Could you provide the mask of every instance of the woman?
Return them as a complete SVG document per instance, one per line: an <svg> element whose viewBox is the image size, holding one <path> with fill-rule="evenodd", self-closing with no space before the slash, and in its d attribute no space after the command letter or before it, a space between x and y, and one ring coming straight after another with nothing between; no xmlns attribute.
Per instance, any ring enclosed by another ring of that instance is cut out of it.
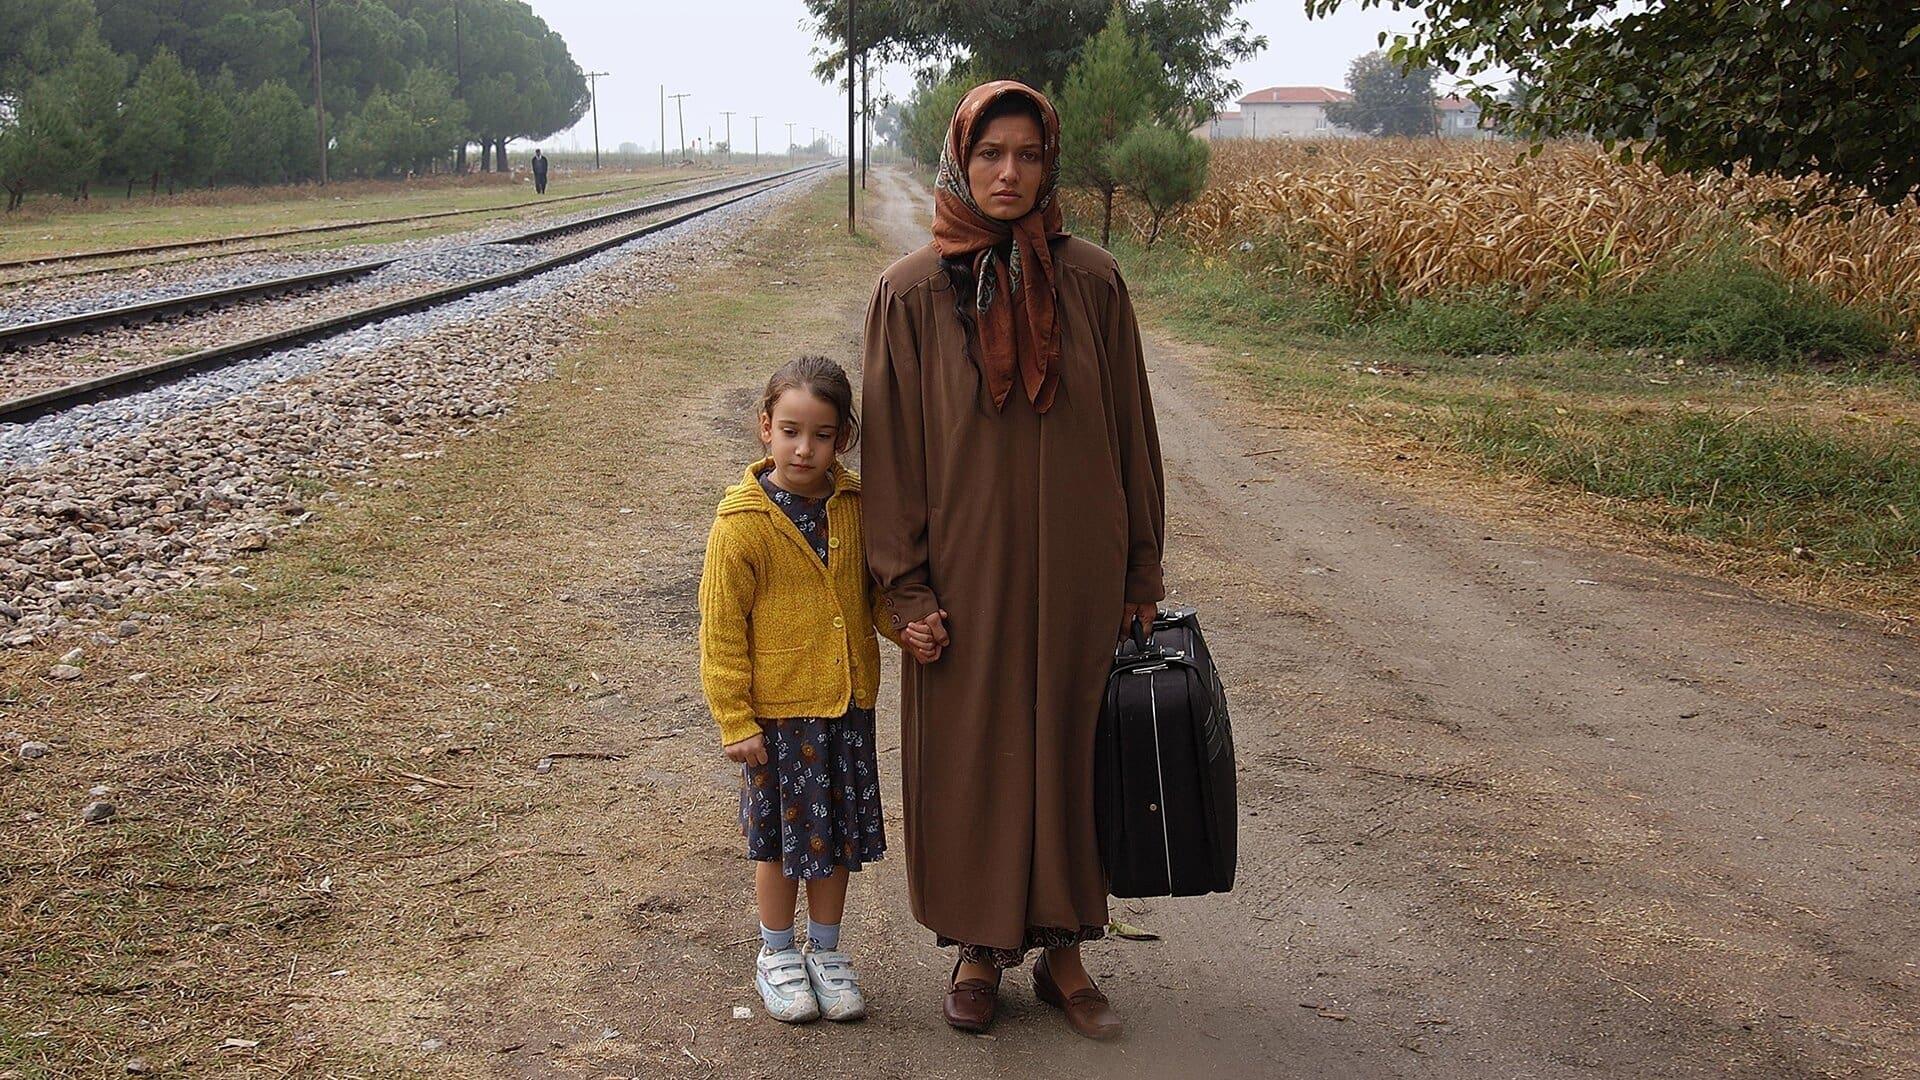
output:
<svg viewBox="0 0 1920 1080"><path fill-rule="evenodd" d="M1162 469L1134 312L1111 255L1065 233L1055 196L1059 143L1056 113L1044 96L1019 82L999 81L973 88L955 112L936 183L933 241L884 271L869 310L864 354L865 522L870 566L895 629L932 637L943 649L931 663L906 663L902 678L904 784L908 875L914 916L959 953L942 1012L956 1029L983 1032L992 1021L1000 974L1036 948L1035 989L1088 1038L1112 1038L1121 1025L1081 964L1080 943L1102 937L1108 914L1092 809L1092 741L1116 637L1135 616L1150 619L1162 596Z"/></svg>

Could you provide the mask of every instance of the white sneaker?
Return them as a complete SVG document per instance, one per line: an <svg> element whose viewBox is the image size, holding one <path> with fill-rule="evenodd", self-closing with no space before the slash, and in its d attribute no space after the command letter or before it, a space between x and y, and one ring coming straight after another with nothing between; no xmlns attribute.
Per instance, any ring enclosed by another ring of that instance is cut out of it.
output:
<svg viewBox="0 0 1920 1080"><path fill-rule="evenodd" d="M836 950L815 951L810 946L804 955L806 973L821 1014L831 1021L851 1021L863 1018L866 1013L865 1004L850 957Z"/></svg>
<svg viewBox="0 0 1920 1080"><path fill-rule="evenodd" d="M816 1019L822 1014L811 986L807 963L797 948L791 947L773 952L763 946L757 957L755 983L768 1013L776 1019L788 1023L802 1023Z"/></svg>

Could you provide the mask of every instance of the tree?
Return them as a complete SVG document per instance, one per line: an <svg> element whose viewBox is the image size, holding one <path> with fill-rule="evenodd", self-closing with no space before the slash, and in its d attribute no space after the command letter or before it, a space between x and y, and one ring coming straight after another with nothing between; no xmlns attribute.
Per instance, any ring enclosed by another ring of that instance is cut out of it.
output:
<svg viewBox="0 0 1920 1080"><path fill-rule="evenodd" d="M8 211L17 209L29 189L72 191L85 182L98 165L101 147L80 122L76 109L60 80L49 78L40 80L22 97L14 123L0 134L0 184L8 191Z"/></svg>
<svg viewBox="0 0 1920 1080"><path fill-rule="evenodd" d="M410 74L405 85L397 91L376 90L346 126L340 138L339 157L346 168L373 176L426 170L434 159L450 154L465 133L465 105L452 96L452 76L421 64Z"/></svg>
<svg viewBox="0 0 1920 1080"><path fill-rule="evenodd" d="M233 131L225 174L249 184L282 183L317 173L317 151L314 143L311 110L289 86L275 79L241 95L235 107Z"/></svg>
<svg viewBox="0 0 1920 1080"><path fill-rule="evenodd" d="M1110 154L1112 170L1126 190L1146 204L1151 214L1151 225L1146 245L1150 248L1157 239L1162 222L1170 212L1194 200L1205 187L1210 153L1209 144L1182 130L1159 124L1141 124L1114 146Z"/></svg>
<svg viewBox="0 0 1920 1080"><path fill-rule="evenodd" d="M874 48L888 59L938 66L967 61L990 78L1016 78L1036 87L1060 86L1086 44L1106 25L1115 6L1123 8L1130 23L1164 65L1164 78L1192 108L1236 95L1239 85L1221 75L1232 64L1256 56L1267 44L1264 36L1252 34L1250 24L1234 15L1242 0L1095 0L858 0L855 31L861 48ZM806 0L817 34L834 47L817 53L816 76L827 82L844 77L846 0Z"/></svg>
<svg viewBox="0 0 1920 1080"><path fill-rule="evenodd" d="M1102 200L1101 244L1109 243L1113 200L1122 182L1113 169L1111 151L1121 138L1146 119L1164 119L1183 110L1175 105L1178 92L1167 84L1163 66L1144 41L1129 32L1124 8L1116 4L1104 29L1088 42L1081 59L1068 74L1056 101L1061 120L1061 177L1063 182L1098 193Z"/></svg>
<svg viewBox="0 0 1920 1080"><path fill-rule="evenodd" d="M1338 126L1374 135L1397 136L1433 136L1439 131L1439 115L1434 92L1434 70L1428 66L1403 69L1383 52L1376 50L1357 58L1351 63L1346 82L1352 98L1327 105L1327 120Z"/></svg>
<svg viewBox="0 0 1920 1080"><path fill-rule="evenodd" d="M178 164L178 177L188 185L207 184L221 173L229 159L233 121L232 104L239 96L231 71L223 68L214 79L197 88L186 116L186 139L184 151Z"/></svg>
<svg viewBox="0 0 1920 1080"><path fill-rule="evenodd" d="M929 168L937 167L952 118L967 90L981 81L970 68L964 67L940 80L923 75L903 109L902 122L903 149L917 162Z"/></svg>
<svg viewBox="0 0 1920 1080"><path fill-rule="evenodd" d="M1694 0L1570 0L1517 4L1503 0L1427 0L1412 35L1394 41L1394 58L1417 65L1430 64L1469 78L1468 91L1495 124L1541 137L1590 133L1611 148L1673 170L1746 168L1790 177L1821 174L1892 206L1920 192L1920 110L1914 106L1920 78L1920 6L1909 0L1856 0L1848 3L1786 2L1699 3ZM1506 69L1534 89L1522 102L1501 102L1490 72ZM1324 16L1344 0L1309 0L1309 13ZM1392 0L1346 0L1349 6L1376 7Z"/></svg>
<svg viewBox="0 0 1920 1080"><path fill-rule="evenodd" d="M0 78L0 96L18 95L30 87L36 78L55 71L75 45L95 27L94 5L87 0L0 0Z"/></svg>
<svg viewBox="0 0 1920 1080"><path fill-rule="evenodd" d="M112 157L129 177L149 177L151 191L156 189L161 175L174 176L187 158L187 141L200 90L192 74L184 69L171 51L162 47L141 71L129 93Z"/></svg>

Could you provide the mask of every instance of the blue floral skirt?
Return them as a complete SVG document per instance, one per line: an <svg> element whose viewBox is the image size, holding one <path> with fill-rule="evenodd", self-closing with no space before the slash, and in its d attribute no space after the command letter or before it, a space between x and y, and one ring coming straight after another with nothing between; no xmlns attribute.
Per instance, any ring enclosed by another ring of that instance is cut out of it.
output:
<svg viewBox="0 0 1920 1080"><path fill-rule="evenodd" d="M854 872L883 857L886 847L876 759L875 717L871 709L854 706L839 718L761 719L770 760L763 766L743 766L740 815L749 860L780 861L786 877L803 880L830 877L840 866Z"/></svg>

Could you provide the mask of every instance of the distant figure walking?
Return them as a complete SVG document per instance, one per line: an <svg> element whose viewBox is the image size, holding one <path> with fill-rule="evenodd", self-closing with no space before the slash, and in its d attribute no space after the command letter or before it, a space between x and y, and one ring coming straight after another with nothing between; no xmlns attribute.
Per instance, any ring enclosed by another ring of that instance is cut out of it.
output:
<svg viewBox="0 0 1920 1080"><path fill-rule="evenodd" d="M536 148L531 163L531 167L537 194L544 194L547 187L549 160Z"/></svg>

